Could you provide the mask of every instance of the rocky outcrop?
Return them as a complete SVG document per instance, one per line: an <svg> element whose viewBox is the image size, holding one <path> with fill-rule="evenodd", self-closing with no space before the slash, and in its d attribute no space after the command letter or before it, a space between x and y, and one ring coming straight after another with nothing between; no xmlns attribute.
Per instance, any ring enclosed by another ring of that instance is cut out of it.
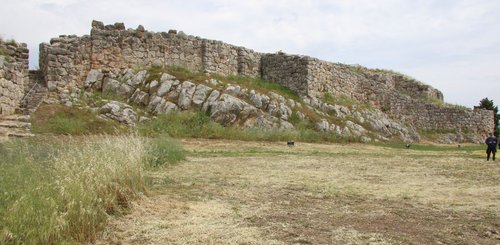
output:
<svg viewBox="0 0 500 245"><path fill-rule="evenodd" d="M135 122L139 119L136 113L130 105L121 102L115 101L110 101L103 105L98 111L102 118L107 119L111 119L130 126L135 126Z"/></svg>
<svg viewBox="0 0 500 245"><path fill-rule="evenodd" d="M100 92L120 98L125 102L110 101L98 109L101 116L134 127L139 119L133 108L124 102L136 105L153 115L190 110L206 112L214 121L222 125L249 128L259 128L269 130L292 130L296 127L290 122L292 115L296 115L294 120L305 121L311 121L304 114L303 110L314 111L315 117L320 118L316 123L316 129L325 133L338 135L339 137L354 138L364 141L397 139L412 142L418 140L418 135L413 128L397 123L379 110L375 109L354 110L341 105L334 105L325 103L315 98L305 98L301 101L297 101L271 91L264 93L233 84L225 84L219 80L209 79L203 82L182 81L173 76L166 73L161 74L159 81L153 80L148 82L149 74L145 71L134 72L129 69L125 69L117 75L107 74L99 70L90 70L85 83L85 87L88 92ZM335 117L330 116L334 113Z"/></svg>

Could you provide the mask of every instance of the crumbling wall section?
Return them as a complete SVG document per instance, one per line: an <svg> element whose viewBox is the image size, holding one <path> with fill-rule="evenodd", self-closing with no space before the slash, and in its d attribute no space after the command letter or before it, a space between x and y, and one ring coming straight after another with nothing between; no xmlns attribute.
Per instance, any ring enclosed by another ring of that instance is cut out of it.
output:
<svg viewBox="0 0 500 245"><path fill-rule="evenodd" d="M51 38L50 44L46 43L40 44L40 60L39 58L40 69L44 77L46 85L49 91L49 100L56 101L61 99L64 103L68 98L69 94L75 90L82 88L85 78L90 70L91 39L88 35L81 37L73 35L62 35L57 38Z"/></svg>
<svg viewBox="0 0 500 245"><path fill-rule="evenodd" d="M17 43L13 41L8 41L6 42L0 39L0 115L10 115L15 113L17 108L18 110L22 99L29 88L28 75L28 66L29 52L25 43Z"/></svg>
<svg viewBox="0 0 500 245"><path fill-rule="evenodd" d="M465 132L470 132L475 133L481 136L486 136L489 132L493 132L494 128L494 112L490 110L478 109L473 110L469 109L442 106L430 103L424 103L403 95L397 94L393 94L383 110L394 118L413 124L416 128L428 130L459 130Z"/></svg>

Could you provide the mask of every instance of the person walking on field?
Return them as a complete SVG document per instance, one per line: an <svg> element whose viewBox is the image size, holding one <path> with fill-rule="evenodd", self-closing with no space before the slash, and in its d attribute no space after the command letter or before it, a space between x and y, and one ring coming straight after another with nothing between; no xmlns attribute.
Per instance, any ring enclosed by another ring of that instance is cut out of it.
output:
<svg viewBox="0 0 500 245"><path fill-rule="evenodd" d="M487 160L488 162L490 158L490 154L492 154L492 160L494 161L495 159L497 143L497 141L496 137L494 137L492 133L490 133L488 138L486 138L485 142L487 146L487 151L486 149L487 156Z"/></svg>

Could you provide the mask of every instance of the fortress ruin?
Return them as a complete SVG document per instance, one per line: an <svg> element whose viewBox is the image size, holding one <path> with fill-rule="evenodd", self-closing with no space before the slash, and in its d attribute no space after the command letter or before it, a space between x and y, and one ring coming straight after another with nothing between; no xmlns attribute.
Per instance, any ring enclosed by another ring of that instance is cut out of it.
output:
<svg viewBox="0 0 500 245"><path fill-rule="evenodd" d="M28 50L24 44L17 45L1 42L0 47L8 53L0 57L0 115L8 115L28 105L36 93L47 93L46 102L53 103L65 102L73 91L82 89L87 76L91 70L101 70L105 72L118 73L124 69L134 67L167 66L177 66L196 71L226 75L236 75L256 77L280 84L298 93L307 105L328 93L334 96L344 96L379 109L390 117L419 129L440 130L451 129L470 132L480 137L494 130L493 112L488 110L445 107L430 101L443 101L443 95L439 90L418 82L400 74L379 72L359 67L324 61L312 57L286 54L281 52L273 53L261 53L245 48L189 35L173 30L166 32L150 32L140 26L135 29L126 29L124 24L105 25L98 21L93 21L90 35L79 36L71 35L63 35L51 39L49 43L40 43L39 71L28 71Z"/></svg>

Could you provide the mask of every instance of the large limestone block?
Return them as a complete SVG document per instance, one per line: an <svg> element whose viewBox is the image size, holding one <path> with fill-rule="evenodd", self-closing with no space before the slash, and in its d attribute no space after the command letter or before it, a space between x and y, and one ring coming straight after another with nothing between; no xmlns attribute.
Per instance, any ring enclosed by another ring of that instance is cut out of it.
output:
<svg viewBox="0 0 500 245"><path fill-rule="evenodd" d="M137 121L137 114L133 111L132 107L127 104L121 102L115 101L110 101L104 105L99 109L99 113L106 117L124 124L131 126L135 126L135 122Z"/></svg>
<svg viewBox="0 0 500 245"><path fill-rule="evenodd" d="M91 70L88 74L86 79L84 83L84 88L91 88L91 87L97 90L100 90L101 88L101 83L104 76L104 75L101 71L97 70Z"/></svg>
<svg viewBox="0 0 500 245"><path fill-rule="evenodd" d="M165 80L161 79L160 85L157 91L157 96L162 97L168 92L169 92L172 87L174 84L174 80Z"/></svg>
<svg viewBox="0 0 500 245"><path fill-rule="evenodd" d="M160 98L162 97L156 96L152 96L147 107L147 109L149 112L153 112L155 111L157 106L165 99Z"/></svg>
<svg viewBox="0 0 500 245"><path fill-rule="evenodd" d="M175 104L162 98L160 103L159 104L155 109L154 114L163 114L172 112L180 110L179 109L179 107Z"/></svg>
<svg viewBox="0 0 500 245"><path fill-rule="evenodd" d="M112 94L116 94L121 84L120 83L120 82L114 79L109 78L105 78L102 84L102 92L105 93Z"/></svg>
<svg viewBox="0 0 500 245"><path fill-rule="evenodd" d="M238 96L239 95L241 91L241 87L239 86L233 86L231 85L227 87L224 91L224 93L229 94L234 96Z"/></svg>
<svg viewBox="0 0 500 245"><path fill-rule="evenodd" d="M196 90L193 96L193 98L192 102L195 107L201 107L208 95L212 90L211 88L202 84L199 84L196 88Z"/></svg>
<svg viewBox="0 0 500 245"><path fill-rule="evenodd" d="M223 94L218 101L214 102L210 105L210 116L214 121L223 125L231 125L237 122L237 120L242 122L246 121L249 117L256 117L258 114L258 110L253 106L237 98L227 94Z"/></svg>
<svg viewBox="0 0 500 245"><path fill-rule="evenodd" d="M203 104L202 109L202 111L206 112L213 103L217 100L220 95L220 92L217 90L213 90L210 94L209 96Z"/></svg>
<svg viewBox="0 0 500 245"><path fill-rule="evenodd" d="M178 105L181 109L186 110L190 108L191 106L193 96L196 89L196 85L194 83L187 81L186 81L181 84L181 89L178 100Z"/></svg>
<svg viewBox="0 0 500 245"><path fill-rule="evenodd" d="M127 84L134 88L140 86L138 85L142 85L146 80L147 76L147 71L145 70L143 70L134 75L132 78L127 81Z"/></svg>
<svg viewBox="0 0 500 245"><path fill-rule="evenodd" d="M149 101L149 94L142 91L138 89L136 89L136 90L132 96L130 100L134 103L138 105L147 106Z"/></svg>
<svg viewBox="0 0 500 245"><path fill-rule="evenodd" d="M267 107L269 103L270 99L267 95L265 95L257 93L253 90L251 90L249 94L249 98L250 102L257 108L262 109L268 108Z"/></svg>
<svg viewBox="0 0 500 245"><path fill-rule="evenodd" d="M316 128L318 131L322 131L325 132L330 130L330 126L329 122L325 119L321 119L320 121L316 123Z"/></svg>

